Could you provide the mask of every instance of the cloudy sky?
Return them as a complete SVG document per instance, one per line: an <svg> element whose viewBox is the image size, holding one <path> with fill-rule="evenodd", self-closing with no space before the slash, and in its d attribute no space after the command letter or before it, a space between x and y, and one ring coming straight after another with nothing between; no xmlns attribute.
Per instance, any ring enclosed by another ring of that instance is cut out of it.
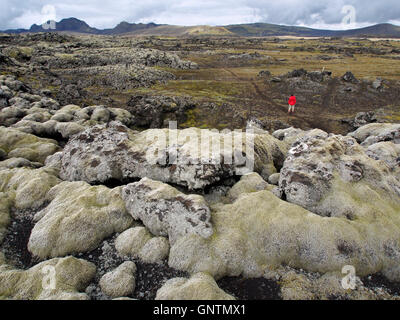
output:
<svg viewBox="0 0 400 320"><path fill-rule="evenodd" d="M58 21L64 18L75 17L84 20L90 25L97 28L111 28L122 21L182 25L220 25L262 22L290 25L308 26L314 28L345 29L368 26L373 24L387 22L400 25L400 0L251 0L130 0L88 0L84 1L66 0L45 1L39 0L0 0L0 30L15 28L28 28L35 23L40 24L48 20L54 20Z"/></svg>

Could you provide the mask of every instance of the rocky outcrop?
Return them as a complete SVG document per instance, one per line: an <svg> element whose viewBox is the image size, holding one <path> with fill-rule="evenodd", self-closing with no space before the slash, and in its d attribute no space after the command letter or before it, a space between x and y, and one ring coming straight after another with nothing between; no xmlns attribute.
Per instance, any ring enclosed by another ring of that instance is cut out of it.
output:
<svg viewBox="0 0 400 320"><path fill-rule="evenodd" d="M367 147L379 142L391 141L396 144L400 144L400 124L382 123L374 123L363 126L354 132L347 134L356 139L362 146Z"/></svg>
<svg viewBox="0 0 400 320"><path fill-rule="evenodd" d="M359 82L359 81L354 75L352 72L349 71L347 72L343 75L341 79L345 82L354 83L355 83L355 84Z"/></svg>
<svg viewBox="0 0 400 320"><path fill-rule="evenodd" d="M12 158L22 158L34 162L44 163L45 159L59 150L57 141L39 138L33 135L24 133L15 129L0 127L0 149L3 150L3 158L11 159Z"/></svg>
<svg viewBox="0 0 400 320"><path fill-rule="evenodd" d="M229 295L219 288L215 281L210 275L203 273L194 274L190 279L182 278L176 278L168 280L157 292L156 300L236 300L233 296Z"/></svg>
<svg viewBox="0 0 400 320"><path fill-rule="evenodd" d="M18 270L6 264L0 265L0 299L31 300L89 300L89 298L85 293L81 293L90 282L95 275L96 268L93 264L83 260L72 257L65 257L67 258L49 260L36 265L28 270Z"/></svg>
<svg viewBox="0 0 400 320"><path fill-rule="evenodd" d="M14 105L4 109L0 113L0 120L2 115L9 123L11 114L15 114L15 119L8 125L12 125L13 129L9 128L3 129L12 132L19 131L39 136L50 137L61 139L68 139L74 135L81 132L86 128L98 124L102 124L116 120L128 126L133 124L133 118L129 111L116 108L107 108L103 106L91 106L83 108L75 105L68 105L63 107L58 110L48 110L47 108L29 107L26 110Z"/></svg>
<svg viewBox="0 0 400 320"><path fill-rule="evenodd" d="M297 128L289 127L291 128L281 129L273 132L271 135L277 139L282 141L290 148L294 142L303 137L306 133L306 131Z"/></svg>
<svg viewBox="0 0 400 320"><path fill-rule="evenodd" d="M60 176L67 181L82 180L92 183L99 182L104 183L112 179L122 181L137 178L147 177L155 180L172 183L184 186L190 189L201 189L207 186L233 176L248 173L254 170L267 177L271 174L278 172L276 168L282 165L286 151L284 144L267 134L260 135L248 133L236 132L223 134L211 131L192 128L183 130L149 130L136 134L119 123L114 122L104 126L95 126L72 138L64 148ZM211 144L209 151L206 152L200 148L203 142ZM254 146L254 156L247 146ZM213 151L218 146L222 147L219 152Z"/></svg>
<svg viewBox="0 0 400 320"><path fill-rule="evenodd" d="M28 250L34 255L42 259L63 256L70 254L89 251L94 249L106 238L117 232L121 232L129 228L132 223L132 219L126 211L124 203L120 196L120 188L113 189L109 189L103 186L91 186L83 182L63 182L50 190L44 199L50 203L46 208L38 212L34 218L37 222L32 230L28 245Z"/></svg>
<svg viewBox="0 0 400 320"><path fill-rule="evenodd" d="M395 144L392 142L379 142L367 147L366 154L370 157L376 160L381 160L385 162L388 166L388 167L394 171L400 171L400 144Z"/></svg>
<svg viewBox="0 0 400 320"><path fill-rule="evenodd" d="M195 235L182 237L170 249L169 266L192 273L201 272L208 272L216 278L227 276L261 277L267 269L273 269L283 265L289 265L295 268L319 273L340 272L345 265L351 265L355 267L358 277L381 272L391 280L400 279L399 259L400 255L398 209L394 210L381 201L378 206L385 206L385 211L370 211L371 215L352 220L342 217L327 218L310 212L298 206L281 200L268 191L260 191L241 195L233 204L225 205L212 214L215 235L208 240ZM380 219L374 219L375 212L380 215Z"/></svg>
<svg viewBox="0 0 400 320"><path fill-rule="evenodd" d="M139 182L127 185L122 190L122 197L124 200L128 211L134 219L140 219L153 235L162 236L168 236L172 245L179 237L189 234L196 234L202 237L207 238L213 234L212 226L210 222L210 210L206 202L202 196L196 195L186 195L180 192L176 189L166 184L144 178Z"/></svg>
<svg viewBox="0 0 400 320"><path fill-rule="evenodd" d="M354 279L355 285L354 290L344 290L342 284L344 274L339 272L330 272L323 275L296 270L286 266L272 271L267 271L264 276L268 279L278 281L280 285L280 293L283 300L330 300L333 298L343 300L379 300L392 299L389 292L383 288L374 291L364 285L361 279L355 275Z"/></svg>
<svg viewBox="0 0 400 320"><path fill-rule="evenodd" d="M386 122L384 118L385 114L384 110L382 109L375 110L377 111L363 112L357 113L356 117L353 119L343 119L342 122L350 124L354 131L361 127L371 123L379 123Z"/></svg>
<svg viewBox="0 0 400 320"><path fill-rule="evenodd" d="M346 217L350 220L368 216L372 217L377 212L390 215L400 208L400 183L391 173L387 166L370 158L354 138L332 135L322 132L311 131L293 145L281 171L279 185L288 201L299 205L311 211L324 216ZM383 198L389 198L384 209L381 203Z"/></svg>
<svg viewBox="0 0 400 320"><path fill-rule="evenodd" d="M186 111L192 109L197 105L188 97L179 97L157 96L135 95L137 96L132 96L127 105L127 108L134 118L133 122L135 126L143 128L158 128L167 127L169 123L163 123L166 121L177 121L178 123L182 123L186 121Z"/></svg>

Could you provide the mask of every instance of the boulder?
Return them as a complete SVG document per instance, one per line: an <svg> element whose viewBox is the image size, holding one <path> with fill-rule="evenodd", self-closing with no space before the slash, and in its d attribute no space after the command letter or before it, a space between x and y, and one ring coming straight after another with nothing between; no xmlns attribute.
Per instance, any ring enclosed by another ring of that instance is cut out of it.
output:
<svg viewBox="0 0 400 320"><path fill-rule="evenodd" d="M278 280L281 288L281 295L283 300L329 300L333 299L348 300L389 300L394 298L391 295L383 290L376 292L364 286L359 277L355 276L355 284L356 286L354 290L344 290L342 286L342 280L345 275L339 272L331 272L323 275L317 274L312 274L302 271L296 270L286 266L287 267L281 267L271 272L267 272L268 276L266 275L267 278L273 280Z"/></svg>
<svg viewBox="0 0 400 320"><path fill-rule="evenodd" d="M355 266L357 276L364 276L381 272L391 280L400 279L400 232L398 215L399 209L393 210L386 203L387 199L380 201L377 206L381 209L369 211L369 215L352 220L342 217L322 217L294 204L281 200L266 190L241 195L234 203L223 206L213 214L214 237L207 239L194 235L188 235L179 239L171 248L169 258L169 266L189 273L206 272L217 279L225 276L262 277L266 270L277 268L283 265L289 265L295 268L317 273L340 272L345 265ZM367 194L360 200L361 204L371 194Z"/></svg>
<svg viewBox="0 0 400 320"><path fill-rule="evenodd" d="M128 256L137 258L146 263L161 263L168 257L169 251L169 243L167 239L163 237L153 237L147 229L143 227L136 227L127 230L119 235L116 239L115 246L118 252L123 256Z"/></svg>
<svg viewBox="0 0 400 320"><path fill-rule="evenodd" d="M103 293L112 298L115 298L127 296L133 293L135 289L135 281L136 267L135 263L130 261L126 261L112 271L107 273L100 279L99 284L101 289Z"/></svg>
<svg viewBox="0 0 400 320"><path fill-rule="evenodd" d="M258 173L253 173L242 176L239 182L234 185L227 194L228 200L229 198L232 202L240 197L240 195L253 192L257 192L263 190L272 190L273 186L269 185Z"/></svg>
<svg viewBox="0 0 400 320"><path fill-rule="evenodd" d="M272 185L278 185L279 183L280 178L280 174L278 173L272 175L268 178L268 182Z"/></svg>
<svg viewBox="0 0 400 320"><path fill-rule="evenodd" d="M144 227L135 227L127 230L123 232L116 238L115 243L115 248L121 255L125 256L129 256L137 258L141 250L144 246L152 237L151 233Z"/></svg>
<svg viewBox="0 0 400 320"><path fill-rule="evenodd" d="M168 236L170 243L174 243L180 236L188 234L197 234L203 237L207 238L211 236L213 232L210 220L210 210L206 202L202 196L198 195L185 195L167 184L145 178L140 181L123 187L122 194L127 209L134 219L140 219L143 223L154 235L161 236Z"/></svg>
<svg viewBox="0 0 400 320"><path fill-rule="evenodd" d="M379 90L383 88L383 83L382 79L378 78L374 81L373 80L372 86L375 90Z"/></svg>
<svg viewBox="0 0 400 320"><path fill-rule="evenodd" d="M161 263L167 258L168 258L170 247L168 240L164 237L154 237L146 242L140 251L138 256L140 260L146 263Z"/></svg>
<svg viewBox="0 0 400 320"><path fill-rule="evenodd" d="M205 273L197 273L189 279L185 278L176 278L168 280L157 292L155 300L235 300L234 297L226 293L221 289L218 286L214 279L209 275Z"/></svg>
<svg viewBox="0 0 400 320"><path fill-rule="evenodd" d="M391 141L396 144L400 144L400 124L382 123L372 123L361 127L354 132L348 134L348 136L355 138L362 146L367 147L371 146L373 144L380 142L387 141Z"/></svg>
<svg viewBox="0 0 400 320"><path fill-rule="evenodd" d="M19 209L37 209L45 203L44 199L46 194L52 187L61 181L55 176L56 172L54 170L44 169L33 170L25 168L21 168L9 170L0 167L0 243L2 242L6 234L7 228L11 222L10 211L12 207Z"/></svg>
<svg viewBox="0 0 400 320"><path fill-rule="evenodd" d="M286 145L267 134L257 134L237 132L229 133L222 133L192 128L183 130L161 129L152 129L137 133L133 132L118 122L112 122L106 125L92 127L70 139L63 151L62 164L60 175L62 179L71 181L82 180L91 183L104 183L110 180L126 181L130 179L147 177L156 180L180 185L192 189L203 189L207 186L233 176L255 171L266 177L277 172L276 168L282 165L286 151ZM205 147L208 142L209 150ZM220 150L214 151L220 146Z"/></svg>
<svg viewBox="0 0 400 320"><path fill-rule="evenodd" d="M366 154L373 159L377 160L381 160L385 162L392 170L400 169L400 144L395 144L392 142L380 142L367 147Z"/></svg>
<svg viewBox="0 0 400 320"><path fill-rule="evenodd" d="M385 215L390 215L400 208L400 183L383 162L373 160L366 154L365 149L358 144L355 139L321 132L315 136L311 131L293 145L281 171L279 185L287 201L297 204L315 213L329 217L344 217L352 220L360 218L372 217L378 212Z"/></svg>
<svg viewBox="0 0 400 320"><path fill-rule="evenodd" d="M349 71L347 72L343 75L341 79L346 82L355 83L359 83L359 82L355 76L354 76L352 72Z"/></svg>
<svg viewBox="0 0 400 320"><path fill-rule="evenodd" d="M9 170L0 170L0 192L4 193L6 197L12 202L13 206L19 209L36 209L42 206L46 201L46 195L49 190L56 185L61 182L56 176L56 171L51 169L43 168L34 170L26 168L16 168Z"/></svg>
<svg viewBox="0 0 400 320"><path fill-rule="evenodd" d="M4 264L0 266L0 299L31 300L90 300L86 294L81 293L95 276L96 270L95 265L86 261L72 257L54 259L40 263L27 270L18 270Z"/></svg>
<svg viewBox="0 0 400 320"><path fill-rule="evenodd" d="M271 135L277 139L282 141L287 145L288 149L292 146L293 143L305 135L307 133L304 130L291 127L290 128L282 129L273 132Z"/></svg>
<svg viewBox="0 0 400 320"><path fill-rule="evenodd" d="M103 186L91 186L84 182L63 182L49 191L44 200L50 202L46 208L38 212L34 218L36 222L29 239L28 249L33 255L42 259L89 251L94 249L106 238L117 232L121 232L129 228L132 223L132 219L126 211L124 203L120 196L120 188L110 189Z"/></svg>
<svg viewBox="0 0 400 320"><path fill-rule="evenodd" d="M24 158L30 161L43 163L48 156L53 154L59 150L57 142L53 140L40 138L30 134L24 133L18 130L10 128L0 127L0 147L3 151L7 153L7 158Z"/></svg>

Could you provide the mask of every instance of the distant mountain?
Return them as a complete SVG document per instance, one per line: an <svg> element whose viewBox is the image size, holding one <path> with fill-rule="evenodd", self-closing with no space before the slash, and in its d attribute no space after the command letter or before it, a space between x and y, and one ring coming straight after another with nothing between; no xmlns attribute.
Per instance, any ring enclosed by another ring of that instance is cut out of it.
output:
<svg viewBox="0 0 400 320"><path fill-rule="evenodd" d="M364 28L341 31L325 30L321 30L303 27L287 26L262 23L256 23L254 24L243 24L226 26L225 28L235 34L242 36L289 36L312 37L330 37L334 36L343 37L360 37L364 36L389 37L400 37L400 27L390 24L379 24Z"/></svg>
<svg viewBox="0 0 400 320"><path fill-rule="evenodd" d="M45 32L69 32L89 34L93 34L114 35L134 32L140 30L144 30L158 26L154 23L144 24L133 24L126 22L122 22L112 29L106 29L102 30L90 27L87 23L83 21L76 18L68 18L66 19L62 19L61 21L56 23L56 28L55 30L43 28L44 26L36 24L32 25L30 29L23 29L7 30L3 32L8 33L25 33L32 32L30 33Z"/></svg>
<svg viewBox="0 0 400 320"><path fill-rule="evenodd" d="M75 18L64 19L57 23L56 30L46 29L39 25L34 24L29 30L25 29L6 30L5 33L50 32L70 32L87 34L108 35L119 35L123 34L142 35L158 35L181 36L210 35L245 36L287 36L310 37L391 37L400 38L400 27L390 24L380 24L364 28L343 31L321 30L304 27L278 25L265 23L243 24L213 27L211 26L194 26L190 27L167 25L160 25L152 23L146 24L139 23L139 24L124 22L119 23L115 28L102 30L90 27L86 22Z"/></svg>
<svg viewBox="0 0 400 320"><path fill-rule="evenodd" d="M138 23L140 24L129 23L124 21L117 25L115 28L111 29L106 29L99 32L102 34L106 34L115 35L129 33L147 30L150 29L157 27L157 25L153 23L146 24Z"/></svg>

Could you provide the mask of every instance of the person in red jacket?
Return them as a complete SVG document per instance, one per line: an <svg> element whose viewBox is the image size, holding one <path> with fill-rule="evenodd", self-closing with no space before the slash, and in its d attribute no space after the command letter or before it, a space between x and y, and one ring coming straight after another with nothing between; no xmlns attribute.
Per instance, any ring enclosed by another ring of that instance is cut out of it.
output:
<svg viewBox="0 0 400 320"><path fill-rule="evenodd" d="M291 95L288 102L289 106L288 114L289 113L294 113L295 107L297 100L296 102L296 97L293 95Z"/></svg>

